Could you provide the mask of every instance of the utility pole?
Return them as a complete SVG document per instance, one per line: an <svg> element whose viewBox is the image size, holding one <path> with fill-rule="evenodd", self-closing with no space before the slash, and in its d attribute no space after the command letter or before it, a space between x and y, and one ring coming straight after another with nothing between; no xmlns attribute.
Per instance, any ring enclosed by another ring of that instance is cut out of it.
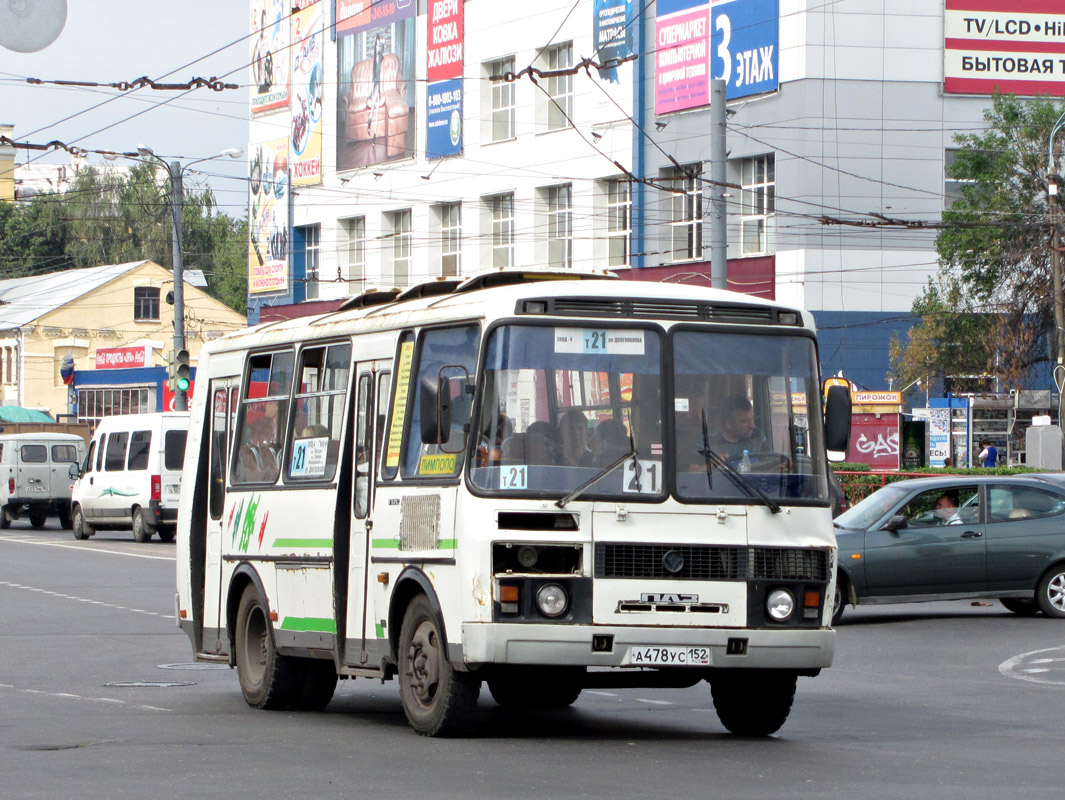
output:
<svg viewBox="0 0 1065 800"><path fill-rule="evenodd" d="M183 282L183 260L182 251L183 193L182 170L180 161L175 160L170 162L167 168L169 173L171 185L171 204L173 219L173 269L174 291L174 350L175 354L185 349ZM180 411L188 410L186 389L178 387L175 390L175 410Z"/></svg>
<svg viewBox="0 0 1065 800"><path fill-rule="evenodd" d="M710 137L711 179L711 287L719 289L727 289L727 205L724 197L727 179L726 120L726 81L716 79L711 81L711 133Z"/></svg>

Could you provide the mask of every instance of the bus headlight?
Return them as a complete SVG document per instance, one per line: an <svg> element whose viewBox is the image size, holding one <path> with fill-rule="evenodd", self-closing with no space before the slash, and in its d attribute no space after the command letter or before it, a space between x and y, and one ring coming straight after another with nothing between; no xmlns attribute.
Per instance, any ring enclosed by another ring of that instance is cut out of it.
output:
<svg viewBox="0 0 1065 800"><path fill-rule="evenodd" d="M548 583L539 588L536 594L536 600L537 606L541 613L548 617L554 618L563 615L568 608L569 601L567 593L561 585L553 583Z"/></svg>
<svg viewBox="0 0 1065 800"><path fill-rule="evenodd" d="M766 606L768 614L774 621L783 622L789 619L792 615L795 609L795 601L794 597L790 591L783 589L777 589L770 593L768 597Z"/></svg>

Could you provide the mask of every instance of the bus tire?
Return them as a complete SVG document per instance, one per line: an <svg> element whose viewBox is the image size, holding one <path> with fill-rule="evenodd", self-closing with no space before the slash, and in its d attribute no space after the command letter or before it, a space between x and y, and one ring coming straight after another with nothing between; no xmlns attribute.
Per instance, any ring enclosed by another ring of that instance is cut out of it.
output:
<svg viewBox="0 0 1065 800"><path fill-rule="evenodd" d="M285 709L291 707L298 697L301 669L298 660L278 654L271 634L268 612L255 586L250 584L243 590L236 617L236 629L234 638L236 667L243 697L249 706L260 709Z"/></svg>
<svg viewBox="0 0 1065 800"><path fill-rule="evenodd" d="M489 691L497 704L507 709L556 709L571 706L579 697L582 690L584 668L531 668L515 667L498 672L487 680Z"/></svg>
<svg viewBox="0 0 1065 800"><path fill-rule="evenodd" d="M422 736L455 736L465 731L475 710L481 681L470 674L455 671L447 656L447 644L441 633L441 625L427 597L418 593L405 610L399 638L398 667L401 701L410 726Z"/></svg>
<svg viewBox="0 0 1065 800"><path fill-rule="evenodd" d="M769 736L779 730L787 719L791 709L796 689L797 677L795 673L783 670L758 670L723 669L715 671L709 679L714 706L720 721L730 732L738 736L757 737Z"/></svg>
<svg viewBox="0 0 1065 800"><path fill-rule="evenodd" d="M332 660L319 659L301 659L299 683L297 693L292 706L295 710L314 711L322 710L331 700L335 692L338 676Z"/></svg>
<svg viewBox="0 0 1065 800"><path fill-rule="evenodd" d="M81 540L86 540L95 533L91 526L86 523L83 510L80 505L76 505L73 510L72 525L72 531L76 539Z"/></svg>
<svg viewBox="0 0 1065 800"><path fill-rule="evenodd" d="M72 530L72 516L70 508L68 507L59 512L58 516L61 529L68 530Z"/></svg>
<svg viewBox="0 0 1065 800"><path fill-rule="evenodd" d="M139 543L144 543L149 541L152 537L154 530L148 523L141 507L135 506L132 512L132 531L135 541Z"/></svg>

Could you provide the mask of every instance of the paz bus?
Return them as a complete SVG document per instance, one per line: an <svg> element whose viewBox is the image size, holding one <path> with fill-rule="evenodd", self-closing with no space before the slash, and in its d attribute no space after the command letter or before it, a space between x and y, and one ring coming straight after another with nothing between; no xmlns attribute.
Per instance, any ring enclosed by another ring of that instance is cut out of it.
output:
<svg viewBox="0 0 1065 800"><path fill-rule="evenodd" d="M706 680L720 722L737 735L769 735L786 722L800 676L814 676L832 663L835 634L830 625L836 568L825 450L844 450L851 420L847 390L835 387L822 398L814 327L809 313L739 294L689 286L620 281L605 274L501 271L387 291L367 291L321 316L267 323L212 341L201 352L188 437L178 523L178 623L191 639L196 659L235 666L244 700L254 708L323 709L341 678L396 679L409 725L423 735L457 735L470 725L482 686L505 708L569 706L585 688L692 687ZM726 407L742 418L730 437Z"/></svg>

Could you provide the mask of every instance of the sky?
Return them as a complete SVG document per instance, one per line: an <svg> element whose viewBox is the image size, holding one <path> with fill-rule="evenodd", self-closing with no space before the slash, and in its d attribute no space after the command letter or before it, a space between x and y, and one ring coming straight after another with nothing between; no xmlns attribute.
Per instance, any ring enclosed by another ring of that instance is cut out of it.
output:
<svg viewBox="0 0 1065 800"><path fill-rule="evenodd" d="M15 125L15 140L41 144L55 140L86 148L126 152L145 144L161 157L186 161L215 155L228 148L248 149L248 121L249 3L244 0L67 0L67 19L62 33L52 45L36 53L18 53L0 46L0 123ZM237 217L247 209L247 158L211 160L189 168L205 175L190 174L192 182L208 179L223 210ZM77 88L27 84L26 79L89 81L103 83L131 81L144 75L156 81L183 83L197 77L219 77L241 88L219 92L203 87L188 93L142 89L126 92L108 88ZM69 156L61 152L41 159L55 163L69 163ZM26 151L18 151L17 163L26 163Z"/></svg>

